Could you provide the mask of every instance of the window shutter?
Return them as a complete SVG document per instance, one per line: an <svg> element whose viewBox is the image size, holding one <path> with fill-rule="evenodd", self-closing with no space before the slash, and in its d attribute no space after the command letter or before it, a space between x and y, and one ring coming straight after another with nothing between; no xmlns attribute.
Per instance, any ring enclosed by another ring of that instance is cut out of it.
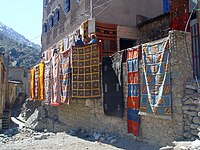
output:
<svg viewBox="0 0 200 150"><path fill-rule="evenodd" d="M64 10L64 13L66 16L67 12L69 12L70 8L70 0L64 0L64 8L63 6Z"/></svg>
<svg viewBox="0 0 200 150"><path fill-rule="evenodd" d="M54 15L54 23L56 24L59 20L60 14L59 9L56 9Z"/></svg>
<svg viewBox="0 0 200 150"><path fill-rule="evenodd" d="M43 0L43 7L47 7L48 4L48 0Z"/></svg>
<svg viewBox="0 0 200 150"><path fill-rule="evenodd" d="M46 33L47 31L47 23L44 23L43 26L43 30L42 28L43 33Z"/></svg>
<svg viewBox="0 0 200 150"><path fill-rule="evenodd" d="M53 15L50 15L49 17L49 21L48 22L49 28L52 28L54 26L54 22Z"/></svg>

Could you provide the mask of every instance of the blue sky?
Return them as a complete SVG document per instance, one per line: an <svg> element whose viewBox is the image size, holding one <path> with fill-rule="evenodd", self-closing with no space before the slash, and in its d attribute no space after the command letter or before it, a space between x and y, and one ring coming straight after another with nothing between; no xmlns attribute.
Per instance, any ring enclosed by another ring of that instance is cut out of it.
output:
<svg viewBox="0 0 200 150"><path fill-rule="evenodd" d="M1 8L0 13L0 21L6 25L12 28L19 33L24 36L28 39L37 44L41 44L41 40L40 36L42 31L42 17L43 1L41 0L0 0L0 4Z"/></svg>

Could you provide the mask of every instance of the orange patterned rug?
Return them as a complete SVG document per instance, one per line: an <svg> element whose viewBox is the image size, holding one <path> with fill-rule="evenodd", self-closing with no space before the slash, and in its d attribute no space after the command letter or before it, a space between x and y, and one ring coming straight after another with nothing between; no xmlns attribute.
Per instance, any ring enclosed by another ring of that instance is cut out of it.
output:
<svg viewBox="0 0 200 150"><path fill-rule="evenodd" d="M99 48L97 44L91 44L93 45L89 45L81 47L73 47L72 54L72 59L71 63L72 69L72 97L75 98L95 98L100 97L100 91L99 68L100 70L99 63Z"/></svg>

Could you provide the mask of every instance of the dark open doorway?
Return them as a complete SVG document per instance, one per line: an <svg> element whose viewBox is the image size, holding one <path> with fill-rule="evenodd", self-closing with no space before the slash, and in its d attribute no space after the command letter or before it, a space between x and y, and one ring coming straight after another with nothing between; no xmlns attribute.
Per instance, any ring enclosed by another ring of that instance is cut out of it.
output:
<svg viewBox="0 0 200 150"><path fill-rule="evenodd" d="M120 38L120 50L122 50L136 46L136 40L130 39L126 39Z"/></svg>

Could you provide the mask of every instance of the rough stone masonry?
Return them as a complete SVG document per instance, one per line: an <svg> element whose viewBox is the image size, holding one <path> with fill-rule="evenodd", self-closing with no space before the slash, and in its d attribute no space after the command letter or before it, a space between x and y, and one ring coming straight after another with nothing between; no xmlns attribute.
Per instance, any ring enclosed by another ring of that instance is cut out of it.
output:
<svg viewBox="0 0 200 150"><path fill-rule="evenodd" d="M190 35L191 34L178 31L171 31L169 32L170 40L170 52L171 50L170 57L170 65L171 83L172 115L171 119L159 118L156 117L158 116L141 116L140 129L140 135L143 140L144 141L149 143L150 144L162 146L167 145L171 145L171 143L175 140L182 140L184 131L183 130L183 124L184 124L182 107L183 105L182 98L184 97L185 93L184 86L185 88L185 83L190 80L193 79L193 75L192 66L190 65L191 53L192 52L191 47L191 42Z"/></svg>
<svg viewBox="0 0 200 150"><path fill-rule="evenodd" d="M187 82L187 83L185 87L185 95L183 99L182 98L183 104L182 108L183 112L184 130L184 138L187 140L195 140L200 138L200 94L198 91L200 87L196 86L198 85L196 81Z"/></svg>

